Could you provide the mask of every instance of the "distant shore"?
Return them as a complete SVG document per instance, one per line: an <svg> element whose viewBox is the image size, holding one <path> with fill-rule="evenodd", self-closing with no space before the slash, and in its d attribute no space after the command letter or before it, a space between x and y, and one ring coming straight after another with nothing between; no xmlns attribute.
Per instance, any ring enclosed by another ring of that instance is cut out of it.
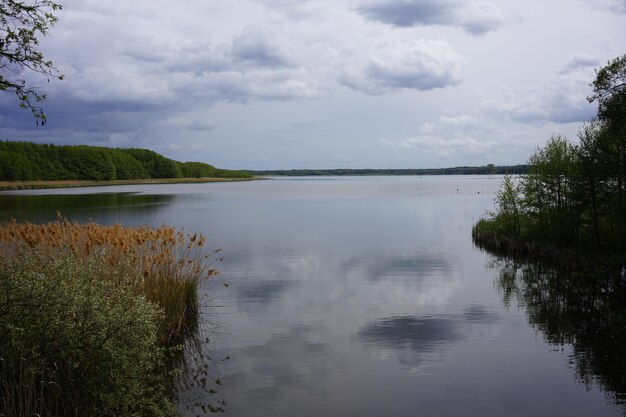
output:
<svg viewBox="0 0 626 417"><path fill-rule="evenodd" d="M447 168L404 169L301 169L279 170L244 170L244 172L254 176L397 176L450 175L501 175L505 174L514 175L527 174L529 165L498 166L491 164L483 166L462 166Z"/></svg>
<svg viewBox="0 0 626 417"><path fill-rule="evenodd" d="M226 178L208 177L206 178L173 178L151 179L117 180L104 180L100 181L92 180L69 180L47 181L40 180L26 181L0 181L0 191L18 190L41 189L66 188L83 187L109 186L130 185L159 184L175 184L198 183L223 182L231 182L260 180L265 179L260 177L248 178Z"/></svg>

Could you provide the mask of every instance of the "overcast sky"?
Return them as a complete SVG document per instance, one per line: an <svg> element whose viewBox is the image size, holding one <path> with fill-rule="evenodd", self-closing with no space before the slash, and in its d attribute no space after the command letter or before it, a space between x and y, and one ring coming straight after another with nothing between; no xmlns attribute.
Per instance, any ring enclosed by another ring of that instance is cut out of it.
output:
<svg viewBox="0 0 626 417"><path fill-rule="evenodd" d="M272 169L303 168L417 168L524 163L535 148L556 132L574 141L580 124L594 116L596 105L586 102L595 68L626 52L626 0L343 0L191 0L183 2L158 0L58 0L63 4L58 23L42 43L43 50L65 76L65 80L49 82L31 77L49 96L43 107L49 117L46 127L36 127L30 112L18 109L16 98L0 94L0 139L47 143L149 148L175 159L207 162L223 168Z"/></svg>

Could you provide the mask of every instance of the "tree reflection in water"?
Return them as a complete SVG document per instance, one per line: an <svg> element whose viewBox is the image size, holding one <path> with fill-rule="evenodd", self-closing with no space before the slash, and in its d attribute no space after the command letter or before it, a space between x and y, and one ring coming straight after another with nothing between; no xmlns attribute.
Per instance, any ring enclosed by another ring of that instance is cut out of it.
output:
<svg viewBox="0 0 626 417"><path fill-rule="evenodd" d="M525 308L530 325L543 334L547 342L554 345L570 344L573 349L570 361L578 380L589 389L594 383L601 387L610 401L622 406L622 411L626 416L626 267L621 266L606 270L589 272L569 271L502 258L493 258L493 266L501 270L495 286L501 291L506 308L515 300L520 307Z"/></svg>

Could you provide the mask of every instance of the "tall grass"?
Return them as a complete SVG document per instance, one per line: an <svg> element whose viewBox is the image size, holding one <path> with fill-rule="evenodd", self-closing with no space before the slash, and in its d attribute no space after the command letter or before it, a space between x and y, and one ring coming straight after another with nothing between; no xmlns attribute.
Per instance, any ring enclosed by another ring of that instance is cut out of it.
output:
<svg viewBox="0 0 626 417"><path fill-rule="evenodd" d="M5 417L124 416L147 417L170 416L175 413L173 397L168 391L165 371L166 349L158 345L158 327L164 312L141 295L136 295L132 286L117 283L110 279L111 270L99 255L84 259L71 254L45 255L29 248L21 248L14 257L0 257L0 388L0 415ZM131 282L136 279L127 272L123 282Z"/></svg>
<svg viewBox="0 0 626 417"><path fill-rule="evenodd" d="M141 294L162 309L166 315L159 326L159 343L164 346L180 342L187 331L194 326L198 312L197 286L199 281L218 274L211 266L212 255L205 250L206 237L201 234L187 234L172 227L164 225L157 227L142 226L136 227L126 227L118 224L110 226L100 225L93 222L81 224L63 218L46 224L18 223L14 221L0 223L0 254L14 257L21 247L27 247L48 255L67 253L86 260L97 253L111 271L107 276L111 281L126 280L131 276L134 282L123 282L132 286L136 294Z"/></svg>
<svg viewBox="0 0 626 417"><path fill-rule="evenodd" d="M196 331L199 313L198 282L218 274L210 265L215 255L205 250L206 238L200 234L187 234L170 226L148 227L103 226L92 222L81 224L60 218L47 224L0 222L0 417L45 416L164 416L174 414L174 390L166 388L177 374L170 355L183 347L184 337Z"/></svg>

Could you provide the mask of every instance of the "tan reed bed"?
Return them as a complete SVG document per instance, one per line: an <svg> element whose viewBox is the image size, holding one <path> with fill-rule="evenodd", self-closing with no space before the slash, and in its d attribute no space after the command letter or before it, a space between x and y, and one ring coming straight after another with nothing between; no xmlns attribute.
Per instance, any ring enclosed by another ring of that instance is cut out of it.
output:
<svg viewBox="0 0 626 417"><path fill-rule="evenodd" d="M85 260L93 256L102 257L105 265L111 267L110 280L133 279L130 283L138 294L142 294L151 302L159 306L165 313L165 317L159 328L159 343L163 346L170 346L181 341L186 332L197 322L198 310L197 286L200 280L216 275L217 271L210 266L213 254L205 250L206 237L201 234L188 234L166 225L155 227L144 226L128 227L118 224L110 226L99 225L93 222L82 224L62 219L46 224L18 223L14 221L0 223L0 247L6 256L15 255L23 245L48 255L71 253ZM129 269L135 273L128 274Z"/></svg>
<svg viewBox="0 0 626 417"><path fill-rule="evenodd" d="M175 178L153 179L117 180L104 180L100 181L96 180L49 180L13 181L0 181L0 191L15 190L44 189L61 188L90 187L105 186L128 185L170 184L204 183L217 182L232 182L256 180L263 178L233 178L208 177L204 178Z"/></svg>

